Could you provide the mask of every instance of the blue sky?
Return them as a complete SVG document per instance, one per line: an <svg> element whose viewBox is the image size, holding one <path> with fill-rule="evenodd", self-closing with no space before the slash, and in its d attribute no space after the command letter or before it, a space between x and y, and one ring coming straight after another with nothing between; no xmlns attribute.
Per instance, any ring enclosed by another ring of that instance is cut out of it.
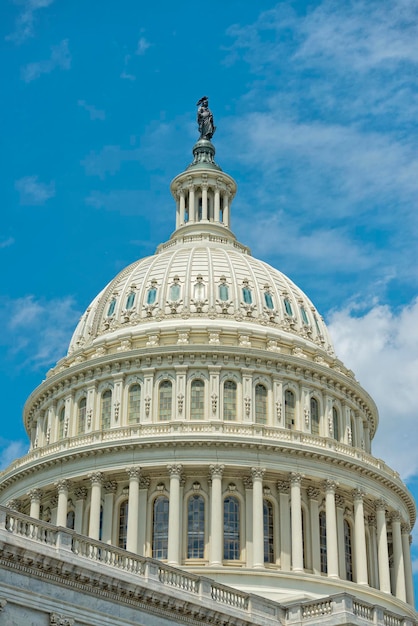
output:
<svg viewBox="0 0 418 626"><path fill-rule="evenodd" d="M338 354L378 403L381 421L373 452L401 472L414 494L418 496L418 138L418 4L411 0L279 2L230 0L199 5L192 1L151 3L134 1L4 0L0 9L2 72L2 127L0 259L0 367L4 422L0 438L1 467L23 452L27 445L20 416L25 399L57 359L63 356L79 316L100 289L125 265L154 251L158 243L168 238L174 227L174 205L168 190L169 181L191 161L191 148L196 139L195 102L207 93L218 129L214 139L219 164L238 182L238 193L232 208L232 230L259 256L291 277L312 299L327 320ZM414 566L418 577L418 547L414 547Z"/></svg>

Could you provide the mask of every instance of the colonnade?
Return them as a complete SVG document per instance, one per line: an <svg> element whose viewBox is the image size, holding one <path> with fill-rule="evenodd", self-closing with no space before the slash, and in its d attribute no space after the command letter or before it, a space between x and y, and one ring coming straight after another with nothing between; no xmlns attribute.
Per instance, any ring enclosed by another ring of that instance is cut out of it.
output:
<svg viewBox="0 0 418 626"><path fill-rule="evenodd" d="M208 526L205 530L206 549L204 563L213 567L221 567L225 562L224 547L224 498L231 493L239 498L241 505L241 565L257 569L276 567L283 571L308 572L333 578L347 578L346 569L347 549L352 560L354 582L375 587L413 605L412 569L410 553L410 528L402 519L399 511L388 511L388 504L382 499L372 500L358 487L342 495L336 482L329 478L319 483L307 482L300 473L295 472L276 480L277 497L273 494L272 481L264 482L264 468L251 468L249 475L243 477L241 488L230 482L230 475L220 463L208 466L209 476L206 490L196 481L194 487L204 494L208 507ZM169 500L167 550L167 562L172 565L181 565L185 559L182 547L187 539L187 520L183 523L183 512L187 498L183 485L193 479L184 475L182 464L169 464L166 469L169 480L168 490L161 481L150 491L151 478L142 475L140 467L127 467L128 488L125 481L117 483L100 470L89 475L90 487L78 486L65 479L55 482L56 496L47 504L55 509L51 520L59 526L66 526L70 495L75 514L74 529L81 533L84 527L91 538L109 543L115 542L114 514L117 492L119 500L125 494L128 504L126 536L126 550L152 556L152 505L158 495L165 494ZM274 517L275 563L266 562L264 547L265 543L263 507L266 497L275 502ZM39 519L41 512L41 502L46 500L41 489L33 489L29 494L30 506L28 510L30 516ZM321 510L326 515L326 545L321 544L319 517ZM349 546L344 524L348 514L350 521L351 535ZM22 502L12 501L9 506L22 509ZM321 550L326 552L326 570L321 559Z"/></svg>
<svg viewBox="0 0 418 626"><path fill-rule="evenodd" d="M177 195L176 228L188 223L188 224L201 221L211 221L217 223L221 223L227 227L230 227L230 201L231 195L229 191L222 188L218 185L212 188L207 181L197 184L189 183L186 189L184 188L180 189Z"/></svg>

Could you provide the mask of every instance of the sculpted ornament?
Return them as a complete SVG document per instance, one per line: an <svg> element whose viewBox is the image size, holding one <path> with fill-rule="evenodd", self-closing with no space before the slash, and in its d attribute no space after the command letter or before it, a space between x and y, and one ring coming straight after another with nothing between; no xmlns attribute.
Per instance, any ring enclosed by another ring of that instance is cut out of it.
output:
<svg viewBox="0 0 418 626"><path fill-rule="evenodd" d="M65 617L61 614L55 613L51 613L50 616L50 626L73 626L74 624L74 619Z"/></svg>

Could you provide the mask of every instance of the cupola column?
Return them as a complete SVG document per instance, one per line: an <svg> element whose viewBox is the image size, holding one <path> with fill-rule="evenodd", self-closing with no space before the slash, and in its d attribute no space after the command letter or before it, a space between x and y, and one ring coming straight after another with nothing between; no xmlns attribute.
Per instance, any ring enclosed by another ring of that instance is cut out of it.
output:
<svg viewBox="0 0 418 626"><path fill-rule="evenodd" d="M320 557L320 551L319 538L320 534L319 525L319 500L320 490L317 488L312 486L308 488L308 492L310 515L311 536L312 556L312 565L313 573L319 575L321 572Z"/></svg>
<svg viewBox="0 0 418 626"><path fill-rule="evenodd" d="M403 553L402 549L401 528L401 517L399 512L396 511L391 514L392 530L393 552L393 572L394 594L398 598L406 602L405 574Z"/></svg>
<svg viewBox="0 0 418 626"><path fill-rule="evenodd" d="M180 226L184 224L185 222L185 194L184 190L180 190L179 209L179 213L180 211L179 218L179 224Z"/></svg>
<svg viewBox="0 0 418 626"><path fill-rule="evenodd" d="M281 569L284 571L290 571L291 565L291 542L290 519L290 508L289 497L290 483L286 480L277 481L277 488L279 493L280 513L280 535L281 557L280 555Z"/></svg>
<svg viewBox="0 0 418 626"><path fill-rule="evenodd" d="M354 532L355 564L356 582L360 584L368 584L368 577L366 552L365 526L364 521L363 492L359 489L355 489L353 492L354 508Z"/></svg>
<svg viewBox="0 0 418 626"><path fill-rule="evenodd" d="M222 565L223 555L223 522L222 499L222 477L224 469L224 465L210 465L211 485L211 517L210 540L211 553L210 556L210 565Z"/></svg>
<svg viewBox="0 0 418 626"><path fill-rule="evenodd" d="M76 533L82 534L83 530L84 506L87 495L87 490L84 486L80 486L75 489L75 497L76 501L75 512L75 520L74 529Z"/></svg>
<svg viewBox="0 0 418 626"><path fill-rule="evenodd" d="M140 467L131 467L126 470L129 477L129 492L128 509L127 532L127 550L136 553L138 546L138 522L139 500L139 481Z"/></svg>
<svg viewBox="0 0 418 626"><path fill-rule="evenodd" d="M253 484L253 568L264 568L264 527L263 504L263 477L265 473L265 469L257 468L252 468L251 472Z"/></svg>
<svg viewBox="0 0 418 626"><path fill-rule="evenodd" d="M70 483L66 478L56 483L56 485L58 492L58 501L57 516L56 525L59 526L66 527L67 521L68 494Z"/></svg>
<svg viewBox="0 0 418 626"><path fill-rule="evenodd" d="M406 596L406 600L410 605L414 606L414 597L413 578L411 557L410 548L410 526L407 524L402 524L401 527L402 544L404 564L405 576Z"/></svg>
<svg viewBox="0 0 418 626"><path fill-rule="evenodd" d="M303 538L301 500L301 485L302 475L297 473L292 472L290 476L291 510L291 534L292 556L292 571L303 571Z"/></svg>
<svg viewBox="0 0 418 626"><path fill-rule="evenodd" d="M385 504L384 500L380 499L376 501L376 515L377 531L378 553L379 577L379 586L380 590L387 593L391 594L390 576L388 550L387 533Z"/></svg>
<svg viewBox="0 0 418 626"><path fill-rule="evenodd" d="M29 516L35 519L40 519L40 504L42 495L42 491L39 489L34 489L29 492L30 502L30 511Z"/></svg>
<svg viewBox="0 0 418 626"><path fill-rule="evenodd" d="M215 188L214 197L214 220L217 224L218 223L220 222L220 190L218 186Z"/></svg>
<svg viewBox="0 0 418 626"><path fill-rule="evenodd" d="M101 490L103 475L101 472L94 472L89 475L91 483L90 517L89 520L89 537L98 540L100 537L100 523L101 501Z"/></svg>
<svg viewBox="0 0 418 626"><path fill-rule="evenodd" d="M182 465L173 464L167 466L170 476L169 518L168 525L168 543L167 556L168 564L173 565L178 565L180 560L180 482L182 470Z"/></svg>
<svg viewBox="0 0 418 626"><path fill-rule="evenodd" d="M336 517L335 492L337 485L334 481L328 479L325 481L326 503L326 537L327 559L327 568L329 577L338 577L338 551L337 532Z"/></svg>
<svg viewBox="0 0 418 626"><path fill-rule="evenodd" d="M115 494L117 489L117 485L116 481L106 481L103 485L104 494L103 516L102 541L111 544L112 542L112 533L114 504Z"/></svg>
<svg viewBox="0 0 418 626"><path fill-rule="evenodd" d="M208 186L207 182L202 184L202 221L207 221L208 219Z"/></svg>
<svg viewBox="0 0 418 626"><path fill-rule="evenodd" d="M229 195L226 191L223 196L223 222L226 227L229 227L230 223L230 214L229 199Z"/></svg>
<svg viewBox="0 0 418 626"><path fill-rule="evenodd" d="M189 200L188 204L189 216L189 222L195 222L195 193L194 186L192 183L189 187Z"/></svg>

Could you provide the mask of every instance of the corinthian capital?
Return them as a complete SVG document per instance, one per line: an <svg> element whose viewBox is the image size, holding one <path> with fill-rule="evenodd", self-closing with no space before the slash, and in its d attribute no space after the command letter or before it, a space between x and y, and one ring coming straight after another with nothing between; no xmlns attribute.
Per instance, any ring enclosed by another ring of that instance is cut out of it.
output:
<svg viewBox="0 0 418 626"><path fill-rule="evenodd" d="M209 466L209 467L211 478L218 477L222 477L225 467L224 465L223 465L214 464Z"/></svg>
<svg viewBox="0 0 418 626"><path fill-rule="evenodd" d="M253 480L258 479L262 480L266 470L263 468L258 468L255 467L251 468L251 475L253 479Z"/></svg>
<svg viewBox="0 0 418 626"><path fill-rule="evenodd" d="M183 467L181 464L171 464L167 466L167 470L168 470L170 476L178 476L180 477L182 473Z"/></svg>
<svg viewBox="0 0 418 626"><path fill-rule="evenodd" d="M68 491L70 487L70 481L67 479L63 479L55 483L55 487L57 488L58 493L68 493Z"/></svg>
<svg viewBox="0 0 418 626"><path fill-rule="evenodd" d="M331 493L335 494L336 489L338 485L339 484L335 481L331 479L326 479L324 483L324 489L326 493Z"/></svg>
<svg viewBox="0 0 418 626"><path fill-rule="evenodd" d="M140 473L141 469L139 466L134 466L126 468L126 471L128 475L130 480L138 480L139 478Z"/></svg>
<svg viewBox="0 0 418 626"><path fill-rule="evenodd" d="M104 477L102 472L93 472L89 474L88 477L90 480L92 485L96 484L101 485Z"/></svg>

